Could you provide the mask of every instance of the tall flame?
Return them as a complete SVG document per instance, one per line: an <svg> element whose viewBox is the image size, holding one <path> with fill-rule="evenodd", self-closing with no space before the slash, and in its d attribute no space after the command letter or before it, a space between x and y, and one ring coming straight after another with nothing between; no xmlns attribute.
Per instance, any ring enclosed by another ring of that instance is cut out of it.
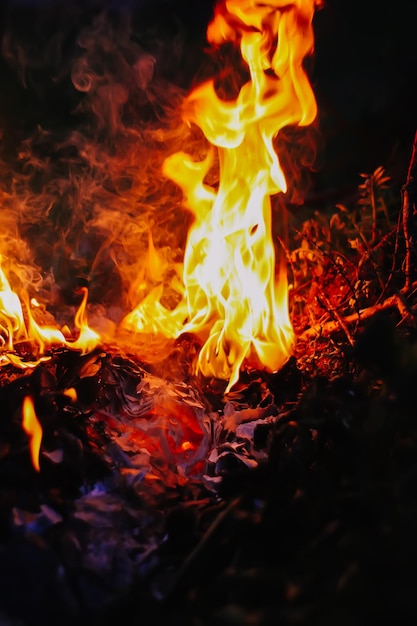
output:
<svg viewBox="0 0 417 626"><path fill-rule="evenodd" d="M303 66L304 58L313 51L314 42L312 21L317 0L225 0L217 6L207 33L208 42L216 47L228 41L239 44L242 57L247 65L249 78L234 100L223 100L217 93L214 80L209 80L193 90L184 104L184 120L200 128L211 145L207 158L197 162L182 151L165 160L164 173L181 187L186 204L195 218L189 231L184 258L182 301L173 311L166 309L159 300L162 291L156 287L123 322L128 328L148 332L160 331L173 338L187 331L197 333L205 342L199 356L197 368L204 375L227 379L229 391L238 379L240 369L245 359L256 357L268 370L275 371L285 363L292 351L294 335L289 315L286 270L282 261L277 270L271 223L271 195L286 191L287 184L274 147L276 136L285 125L309 125L316 116L316 101ZM219 184L216 190L205 181L217 151L219 166Z"/></svg>

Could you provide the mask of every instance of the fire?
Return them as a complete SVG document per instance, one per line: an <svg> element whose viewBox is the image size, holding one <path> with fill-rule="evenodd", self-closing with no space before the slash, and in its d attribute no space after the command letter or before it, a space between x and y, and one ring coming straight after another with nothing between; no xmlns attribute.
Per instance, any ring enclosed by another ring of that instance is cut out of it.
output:
<svg viewBox="0 0 417 626"><path fill-rule="evenodd" d="M70 400L74 402L77 401L78 397L77 393L75 389L76 388L71 387L63 391L63 395L64 395L69 398L70 398Z"/></svg>
<svg viewBox="0 0 417 626"><path fill-rule="evenodd" d="M18 294L13 290L1 266L2 259L0 255L0 365L11 364L22 369L34 368L42 361L49 358L46 354L47 349L53 345L66 347L73 350L80 351L83 355L93 350L100 343L100 335L89 327L86 314L86 306L88 293L86 288L82 290L83 298L74 319L75 326L78 331L78 338L74 340L67 339L62 331L57 326L41 325L36 322L33 310L40 306L34 298L29 304L27 296L21 296L26 305L22 307L22 301ZM27 342L31 345L32 351L36 356L35 360L25 360L16 353L16 347L21 342ZM24 309L26 314L25 320Z"/></svg>
<svg viewBox="0 0 417 626"><path fill-rule="evenodd" d="M13 337L19 338L21 337L26 338L26 333L23 321L23 312L20 300L16 293L12 291L9 283L1 267L1 255L0 258L0 321L1 343L2 349L12 350L13 346Z"/></svg>
<svg viewBox="0 0 417 626"><path fill-rule="evenodd" d="M292 353L295 338L289 314L286 264L281 253L278 259L272 228L271 203L274 196L287 191L287 183L276 149L277 135L288 125L309 125L316 117L316 101L302 62L312 52L314 44L312 23L317 0L222 0L216 7L214 17L207 30L207 40L214 50L228 44L240 51L244 70L236 77L234 94L227 93L216 77L194 88L184 102L182 111L184 122L204 136L208 149L204 157L177 152L165 159L162 172L182 190L185 206L192 216L182 264L171 264L149 233L146 267L139 271L137 259L129 247L124 261L114 250L109 256L115 265L128 266L131 278L129 296L135 291L138 304L121 322L121 326L135 332L151 333L174 339L184 333L195 333L202 344L196 365L196 373L228 380L226 392L237 382L241 368L246 365L277 371ZM83 289L83 298L74 320L76 338L56 325L41 324L40 305L25 292L17 294L11 287L0 264L0 365L11 364L22 369L34 367L48 357L51 346L60 346L85 353L94 349L101 341L100 335L89 327L86 314L87 290ZM118 232L114 221L119 212L103 211L93 224ZM163 297L169 276L170 305ZM125 206L137 198L127 196ZM133 232L145 232L141 227Z"/></svg>
<svg viewBox="0 0 417 626"><path fill-rule="evenodd" d="M312 52L314 43L312 21L317 0L225 0L216 7L214 18L207 30L207 41L216 48L227 42L239 45L242 58L247 66L248 78L235 99L222 99L217 93L214 79L195 87L186 100L183 113L186 124L200 127L211 147L206 158L199 161L180 151L165 160L164 173L181 187L186 207L192 212L194 221L188 233L182 277L181 301L172 311L160 302L162 288L157 284L124 321L126 328L142 332L161 332L171 338L186 332L196 333L204 343L198 358L197 370L204 375L228 380L227 392L237 381L244 361L261 362L269 371L276 371L286 362L293 349L294 335L288 311L288 289L285 264L276 260L271 221L271 196L286 192L287 184L274 145L278 132L287 125L309 125L316 117L316 101L303 66L304 57ZM219 187L209 186L206 177L217 161L219 172ZM158 267L156 251L150 247L154 267Z"/></svg>
<svg viewBox="0 0 417 626"><path fill-rule="evenodd" d="M79 350L83 355L95 349L100 342L100 335L95 331L89 327L86 314L86 310L88 295L88 290L82 287L81 291L83 295L82 301L78 309L74 319L74 323L79 332L77 340L73 341L67 341L64 345L74 350Z"/></svg>
<svg viewBox="0 0 417 626"><path fill-rule="evenodd" d="M42 429L35 412L33 400L30 396L25 396L22 408L23 419L22 426L29 438L30 452L33 466L38 472L40 471L39 456L42 437Z"/></svg>

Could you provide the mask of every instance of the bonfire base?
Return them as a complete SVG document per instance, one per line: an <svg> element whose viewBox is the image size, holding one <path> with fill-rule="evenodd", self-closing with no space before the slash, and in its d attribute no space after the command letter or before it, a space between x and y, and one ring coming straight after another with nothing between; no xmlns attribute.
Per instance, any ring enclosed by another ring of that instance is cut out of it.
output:
<svg viewBox="0 0 417 626"><path fill-rule="evenodd" d="M195 380L195 385L158 384L159 379L123 355L98 352L85 358L63 351L29 374L3 377L0 394L6 417L1 423L1 616L3 624L107 624L122 619L154 624L165 618L176 624L248 623L325 624L339 620L345 624L378 623L410 623L416 616L414 604L417 504L414 480L417 475L417 431L414 417L413 380L417 372L413 335L401 336L385 312L371 318L345 362L349 367L313 374L299 368L293 358L279 374L246 373L234 397L227 398ZM29 389L34 395L38 417L44 429L39 474L33 469L17 406ZM187 416L187 427L174 417L174 432L181 432L175 446L166 431L166 397ZM62 392L70 386L79 393L74 403ZM151 456L146 449L158 439L165 443ZM191 446L179 449L185 435ZM154 421L163 417L165 428Z"/></svg>

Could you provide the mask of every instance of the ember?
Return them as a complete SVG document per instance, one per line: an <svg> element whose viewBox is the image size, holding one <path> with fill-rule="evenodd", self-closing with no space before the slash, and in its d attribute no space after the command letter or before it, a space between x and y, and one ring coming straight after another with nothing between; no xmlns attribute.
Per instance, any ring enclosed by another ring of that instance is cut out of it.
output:
<svg viewBox="0 0 417 626"><path fill-rule="evenodd" d="M125 6L27 6L21 11L8 7L2 51L8 80L32 99L15 128L0 114L0 198L2 202L0 256L0 623L6 626L97 624L124 622L200 624L263 623L301 624L414 623L415 554L417 447L413 392L417 373L415 299L417 281L415 243L417 136L397 195L392 172L377 164L362 177L354 193L314 212L301 181L308 164L318 107L309 81L318 0L219 0L205 15L198 2L173 18ZM201 28L200 39L175 30L188 20Z"/></svg>

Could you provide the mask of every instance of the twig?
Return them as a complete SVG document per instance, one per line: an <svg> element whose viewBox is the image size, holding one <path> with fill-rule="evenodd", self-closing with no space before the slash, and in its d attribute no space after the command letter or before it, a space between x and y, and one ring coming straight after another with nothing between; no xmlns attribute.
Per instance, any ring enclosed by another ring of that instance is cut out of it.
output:
<svg viewBox="0 0 417 626"><path fill-rule="evenodd" d="M341 317L337 311L332 305L330 301L326 296L321 290L320 298L323 302L333 319L333 322L338 324L339 328L341 328L345 334L351 346L355 345L354 344L353 338L344 319Z"/></svg>
<svg viewBox="0 0 417 626"><path fill-rule="evenodd" d="M392 308L397 308L402 318L404 319L413 315L400 295L394 294L381 303L379 303L344 317L339 320L333 320L322 325L318 323L305 331L297 338L301 341L306 341L312 338L322 337L326 337L353 323L360 323L370 318L380 311ZM339 321L341 320L343 325Z"/></svg>
<svg viewBox="0 0 417 626"><path fill-rule="evenodd" d="M205 533L200 541L186 558L166 594L164 599L166 603L174 599L177 594L195 572L196 565L200 558L204 560L204 556L209 548L212 540L222 528L225 521L230 514L241 503L242 497L237 497L230 502L218 515Z"/></svg>
<svg viewBox="0 0 417 626"><path fill-rule="evenodd" d="M353 228L357 234L364 247L364 251L361 257L358 262L357 271L357 276L359 276L362 268L366 261L370 262L373 271L382 291L384 287L377 264L374 260L374 254L377 247L373 245L374 237L376 238L376 217L373 221L372 228L372 237L369 243L355 221L351 219L349 220ZM375 225L375 231L373 230Z"/></svg>
<svg viewBox="0 0 417 626"><path fill-rule="evenodd" d="M372 247L376 243L377 237L377 211L375 197L374 177L370 176L369 180L371 188L370 193L371 204L372 218L372 228L371 239L370 243Z"/></svg>
<svg viewBox="0 0 417 626"><path fill-rule="evenodd" d="M415 242L416 238L415 227L413 229L413 216L415 219L416 209L417 166L417 130L413 142L411 159L408 170L406 182L402 190L402 218L405 243L405 249L404 272L405 278L404 291L408 292L411 286L413 279L413 252L415 252Z"/></svg>
<svg viewBox="0 0 417 626"><path fill-rule="evenodd" d="M332 257L331 254L321 249L309 236L301 232L297 229L293 229L298 235L306 240L316 251L320 255L328 260L330 265L334 268L336 273L341 276L342 280L344 281L351 293L354 298L355 296L355 291L350 281L340 267L335 261Z"/></svg>
<svg viewBox="0 0 417 626"><path fill-rule="evenodd" d="M399 235L401 224L402 219L401 215L401 211L399 211L396 227L386 234L374 248L375 249L382 246L387 241L389 237L394 236L394 248L392 254L392 258L391 267L386 281L382 291L380 295L378 296L377 303L380 303L384 299L386 294L388 291L390 284L393 279L397 264L397 260L399 252L399 245L400 247L399 239L400 239Z"/></svg>

